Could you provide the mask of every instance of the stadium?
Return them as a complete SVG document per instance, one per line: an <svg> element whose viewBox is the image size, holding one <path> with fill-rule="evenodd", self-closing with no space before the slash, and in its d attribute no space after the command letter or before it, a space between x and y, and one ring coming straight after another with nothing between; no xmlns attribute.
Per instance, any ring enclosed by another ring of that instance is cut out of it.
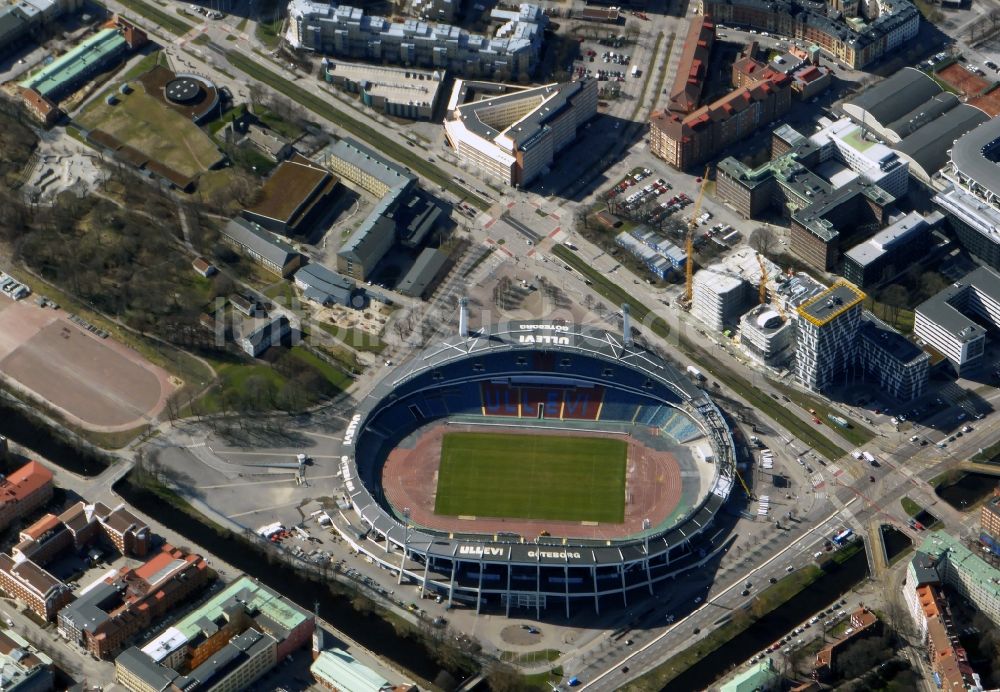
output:
<svg viewBox="0 0 1000 692"><path fill-rule="evenodd" d="M436 343L393 370L358 404L342 439L340 475L356 517L356 549L415 583L423 595L439 595L451 604L496 612L564 606L568 617L572 605L628 604L631 592L653 594L655 584L706 563L716 545L711 531L716 514L730 495L735 475L735 451L731 433L715 403L683 374L659 356L608 330L559 323L511 322L469 335L464 312L459 334Z"/></svg>

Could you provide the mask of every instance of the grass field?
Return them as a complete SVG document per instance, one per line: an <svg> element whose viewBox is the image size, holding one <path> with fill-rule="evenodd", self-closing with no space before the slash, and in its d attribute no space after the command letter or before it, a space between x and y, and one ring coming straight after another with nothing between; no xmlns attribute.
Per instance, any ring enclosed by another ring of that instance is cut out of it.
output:
<svg viewBox="0 0 1000 692"><path fill-rule="evenodd" d="M619 439L485 433L447 433L443 439L436 498L435 512L444 515L621 523L624 519L626 442Z"/></svg>
<svg viewBox="0 0 1000 692"><path fill-rule="evenodd" d="M135 148L151 159L159 161L185 176L192 177L206 170L220 159L221 154L206 134L189 120L146 93L139 83L133 82L134 91L128 95L116 94L122 101L114 106L106 104L103 98L94 99L77 118L80 125L90 130L100 130Z"/></svg>

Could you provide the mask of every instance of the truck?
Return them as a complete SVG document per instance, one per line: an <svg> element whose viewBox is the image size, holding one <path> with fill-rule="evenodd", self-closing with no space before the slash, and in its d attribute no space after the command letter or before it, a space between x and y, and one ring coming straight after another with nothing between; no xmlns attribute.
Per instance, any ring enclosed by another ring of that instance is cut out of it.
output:
<svg viewBox="0 0 1000 692"><path fill-rule="evenodd" d="M866 451L863 451L862 454L863 459L870 464L871 464L875 461L875 457L870 453Z"/></svg>
<svg viewBox="0 0 1000 692"><path fill-rule="evenodd" d="M845 529L845 530L833 536L832 541L836 546L840 547L851 540L853 536L853 530L849 529Z"/></svg>
<svg viewBox="0 0 1000 692"><path fill-rule="evenodd" d="M840 427L845 429L851 427L849 421L842 417L830 413L827 414L827 418Z"/></svg>
<svg viewBox="0 0 1000 692"><path fill-rule="evenodd" d="M636 77L640 76L640 70L638 66L633 66L631 71L632 77Z"/></svg>
<svg viewBox="0 0 1000 692"><path fill-rule="evenodd" d="M689 365L686 369L687 373L695 379L699 381L703 381L706 379L699 369L693 366Z"/></svg>

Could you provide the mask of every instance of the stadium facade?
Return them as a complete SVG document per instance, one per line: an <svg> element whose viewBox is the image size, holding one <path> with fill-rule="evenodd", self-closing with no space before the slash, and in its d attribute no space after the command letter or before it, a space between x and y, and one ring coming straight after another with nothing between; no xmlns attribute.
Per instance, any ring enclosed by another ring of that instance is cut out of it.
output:
<svg viewBox="0 0 1000 692"><path fill-rule="evenodd" d="M512 608L533 608L540 617L542 608L564 605L568 617L571 605L628 604L632 591L653 593L655 584L701 566L713 556L713 521L730 494L735 476L735 446L728 426L713 401L676 368L655 354L606 330L562 323L511 322L469 335L457 335L436 343L390 372L359 405L350 419L342 440L341 474L356 519L356 549L417 584L422 595L440 595L451 603L509 613ZM698 441L698 464L712 464L696 497L669 521L618 540L595 540L542 535L447 533L413 525L404 509L387 502L380 482L382 466L393 447L421 426L443 419L480 420L484 426L514 423L514 415L534 427L552 426L582 430L608 426L638 426L681 441ZM516 398L494 395L517 390Z"/></svg>

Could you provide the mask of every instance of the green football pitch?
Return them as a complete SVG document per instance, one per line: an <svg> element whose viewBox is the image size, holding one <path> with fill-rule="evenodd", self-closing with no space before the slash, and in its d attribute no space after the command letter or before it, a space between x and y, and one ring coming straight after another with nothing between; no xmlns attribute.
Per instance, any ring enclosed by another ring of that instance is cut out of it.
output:
<svg viewBox="0 0 1000 692"><path fill-rule="evenodd" d="M434 512L441 515L622 523L624 518L627 443L622 439L486 433L446 433L443 438Z"/></svg>

